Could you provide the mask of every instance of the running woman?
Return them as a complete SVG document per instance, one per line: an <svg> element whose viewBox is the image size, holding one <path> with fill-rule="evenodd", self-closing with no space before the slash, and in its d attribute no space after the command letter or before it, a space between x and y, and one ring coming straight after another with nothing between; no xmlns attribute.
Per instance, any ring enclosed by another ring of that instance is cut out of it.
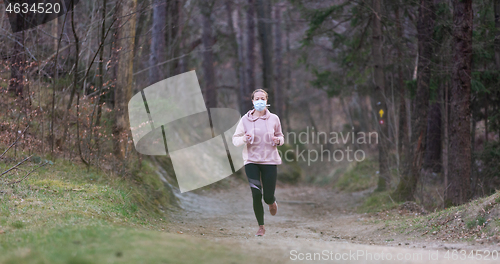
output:
<svg viewBox="0 0 500 264"><path fill-rule="evenodd" d="M242 153L244 162L245 170L250 186L253 199L253 208L259 227L256 236L262 236L265 234L264 221L264 211L262 201L262 196L264 196L264 201L269 207L270 214L274 216L277 212L278 206L275 196L274 197L277 177L277 168L282 162L276 147L284 144L284 136L282 132L280 120L278 116L270 112L267 108L268 93L262 89L256 89L252 94L251 98L254 106L254 109L248 111L240 120L232 139L234 145L237 146L245 145Z"/></svg>

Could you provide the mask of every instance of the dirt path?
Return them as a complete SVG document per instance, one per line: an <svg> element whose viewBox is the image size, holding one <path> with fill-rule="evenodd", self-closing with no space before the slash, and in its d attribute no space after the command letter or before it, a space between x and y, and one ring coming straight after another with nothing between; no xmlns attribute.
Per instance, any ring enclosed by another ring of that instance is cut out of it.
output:
<svg viewBox="0 0 500 264"><path fill-rule="evenodd" d="M482 245L475 246L462 243L446 243L414 239L393 233L386 233L383 228L385 224L382 220L377 224L367 220L367 215L354 213L354 207L358 204L364 193L349 194L336 192L330 188L310 187L312 186L296 187L278 185L275 195L279 205L278 214L272 217L264 203L266 235L262 237L254 237L258 227L253 211L250 187L234 179L226 179L231 187L225 190L202 189L181 194L177 192L182 208L173 214L169 232L199 237L238 248L252 254L257 254L268 258L271 263L295 263L310 256L314 262L331 262L335 260L360 263L387 263L387 258L392 257L394 263L418 263L429 262L430 253L434 254L431 258L432 263L456 263L451 258L452 250L466 250L469 255L470 250L487 249ZM478 261L469 258L462 263L484 263L484 260ZM406 261L397 261L396 258L410 258ZM445 259L448 250L450 259ZM372 260L367 254L372 253ZM382 257L384 260L375 260Z"/></svg>

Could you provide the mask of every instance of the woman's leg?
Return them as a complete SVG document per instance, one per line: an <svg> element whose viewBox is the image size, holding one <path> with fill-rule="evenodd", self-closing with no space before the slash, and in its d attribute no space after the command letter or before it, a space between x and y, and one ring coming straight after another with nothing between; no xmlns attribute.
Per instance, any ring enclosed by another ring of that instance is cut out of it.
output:
<svg viewBox="0 0 500 264"><path fill-rule="evenodd" d="M276 200L274 194L275 194L275 190L277 178L277 165L263 164L259 165L261 169L262 175L263 194L265 203L269 205L273 204Z"/></svg>
<svg viewBox="0 0 500 264"><path fill-rule="evenodd" d="M251 163L245 165L245 170L252 194L253 202L253 209L259 225L264 225L264 211L262 203L262 190L260 178L260 170L258 165Z"/></svg>

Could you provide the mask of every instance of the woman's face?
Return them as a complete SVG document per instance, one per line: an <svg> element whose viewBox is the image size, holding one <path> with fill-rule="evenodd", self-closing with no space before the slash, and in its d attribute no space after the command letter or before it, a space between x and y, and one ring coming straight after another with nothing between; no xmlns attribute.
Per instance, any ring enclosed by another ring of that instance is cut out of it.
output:
<svg viewBox="0 0 500 264"><path fill-rule="evenodd" d="M256 92L254 95L253 101L262 100L267 101L265 93L261 92Z"/></svg>

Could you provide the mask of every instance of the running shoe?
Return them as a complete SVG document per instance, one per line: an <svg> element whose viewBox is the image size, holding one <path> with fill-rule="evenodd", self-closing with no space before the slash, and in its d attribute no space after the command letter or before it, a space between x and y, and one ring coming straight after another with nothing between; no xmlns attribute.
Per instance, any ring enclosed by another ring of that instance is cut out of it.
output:
<svg viewBox="0 0 500 264"><path fill-rule="evenodd" d="M276 200L273 204L269 205L269 210L272 216L276 215L278 209L278 205Z"/></svg>
<svg viewBox="0 0 500 264"><path fill-rule="evenodd" d="M263 226L259 226L259 229L255 236L264 236L265 232L265 230Z"/></svg>

